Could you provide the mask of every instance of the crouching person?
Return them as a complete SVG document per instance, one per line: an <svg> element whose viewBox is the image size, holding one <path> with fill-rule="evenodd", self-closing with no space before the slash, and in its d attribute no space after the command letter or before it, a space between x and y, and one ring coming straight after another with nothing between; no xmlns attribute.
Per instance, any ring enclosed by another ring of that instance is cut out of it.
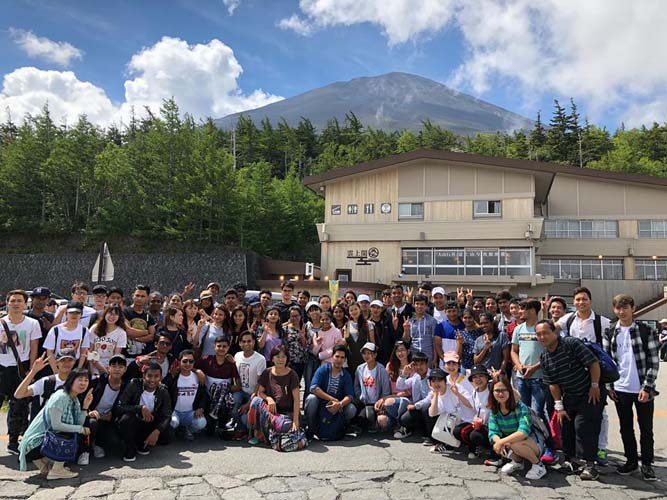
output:
<svg viewBox="0 0 667 500"><path fill-rule="evenodd" d="M162 368L157 362L151 362L144 370L142 379L136 378L132 380L121 394L118 409L120 416L118 425L125 449L123 460L129 462L136 460L136 454L147 455L156 444L167 444L173 440L173 430L170 425L171 419L171 404L168 389L160 382L162 378Z"/></svg>
<svg viewBox="0 0 667 500"><path fill-rule="evenodd" d="M365 362L357 367L354 380L355 402L358 412L358 418L364 430L376 431L389 429L389 419L379 419L382 425L378 425L377 415L382 409L382 400L391 394L391 388L388 374L384 366L377 362L377 349L375 344L371 342L366 342L360 351Z"/></svg>
<svg viewBox="0 0 667 500"><path fill-rule="evenodd" d="M169 388L171 401L173 402L173 412L171 418L171 427L175 430L182 426L184 433L185 440L191 441L194 439L194 434L206 428L207 422L203 413L208 403L208 394L205 383L205 376L197 370L193 370L194 366L194 350L182 350L179 355L179 372L172 380Z"/></svg>

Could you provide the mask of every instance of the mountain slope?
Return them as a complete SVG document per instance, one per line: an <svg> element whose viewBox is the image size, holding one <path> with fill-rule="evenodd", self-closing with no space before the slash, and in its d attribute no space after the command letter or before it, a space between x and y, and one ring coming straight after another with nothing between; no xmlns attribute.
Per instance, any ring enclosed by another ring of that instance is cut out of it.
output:
<svg viewBox="0 0 667 500"><path fill-rule="evenodd" d="M436 124L460 134L471 134L479 132L504 131L532 127L532 120L466 94L454 90L442 84L419 76L403 73L391 73L375 77L363 77L344 82L338 82L259 108L229 115L215 121L219 127L229 129L235 125L240 114L252 118L257 125L267 116L274 125L284 118L291 127L297 125L301 117L309 118L320 131L325 127L327 120L336 117L342 123L347 112L352 111L365 126L389 131L406 129L417 130L421 127L421 122L427 119Z"/></svg>

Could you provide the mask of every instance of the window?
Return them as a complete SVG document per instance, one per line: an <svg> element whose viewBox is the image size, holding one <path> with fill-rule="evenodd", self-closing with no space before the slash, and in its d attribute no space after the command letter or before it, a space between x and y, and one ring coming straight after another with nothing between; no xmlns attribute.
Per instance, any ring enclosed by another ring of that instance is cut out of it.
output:
<svg viewBox="0 0 667 500"><path fill-rule="evenodd" d="M542 259L541 264L541 273L546 276L552 276L558 280L578 280L582 279L603 280L619 280L623 279L623 261L620 259Z"/></svg>
<svg viewBox="0 0 667 500"><path fill-rule="evenodd" d="M501 201L473 201L473 215L475 218L496 217L501 217Z"/></svg>
<svg viewBox="0 0 667 500"><path fill-rule="evenodd" d="M545 220L544 227L545 238L595 239L614 238L618 238L618 221L610 220Z"/></svg>
<svg viewBox="0 0 667 500"><path fill-rule="evenodd" d="M358 205L354 204L348 204L347 207L347 213L351 215L356 215L358 212Z"/></svg>
<svg viewBox="0 0 667 500"><path fill-rule="evenodd" d="M423 219L423 203L399 203L399 220L419 219Z"/></svg>
<svg viewBox="0 0 667 500"><path fill-rule="evenodd" d="M331 214L334 215L341 215L341 205L332 205L331 208Z"/></svg>
<svg viewBox="0 0 667 500"><path fill-rule="evenodd" d="M635 259L635 278L642 280L667 280L667 260L647 259Z"/></svg>
<svg viewBox="0 0 667 500"><path fill-rule="evenodd" d="M372 203L366 203L364 206L364 214L374 214L374 204Z"/></svg>
<svg viewBox="0 0 667 500"><path fill-rule="evenodd" d="M439 275L465 275L464 265L465 253L463 248L457 249L454 248L450 249L434 249L434 274Z"/></svg>
<svg viewBox="0 0 667 500"><path fill-rule="evenodd" d="M639 238L667 238L667 220L639 220Z"/></svg>
<svg viewBox="0 0 667 500"><path fill-rule="evenodd" d="M336 278L338 281L347 282L351 281L351 269L336 269L335 274Z"/></svg>
<svg viewBox="0 0 667 500"><path fill-rule="evenodd" d="M424 249L402 249L402 273L409 274L451 276L527 276L532 275L531 250L527 248L473 248L469 249L461 248L442 248Z"/></svg>

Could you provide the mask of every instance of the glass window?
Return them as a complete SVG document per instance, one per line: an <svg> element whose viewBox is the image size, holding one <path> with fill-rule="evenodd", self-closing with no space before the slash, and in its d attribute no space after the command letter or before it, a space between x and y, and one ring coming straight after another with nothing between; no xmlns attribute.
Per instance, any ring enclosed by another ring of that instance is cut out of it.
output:
<svg viewBox="0 0 667 500"><path fill-rule="evenodd" d="M418 253L417 249L402 249L402 259L401 268L403 273L412 275L417 274L417 257Z"/></svg>
<svg viewBox="0 0 667 500"><path fill-rule="evenodd" d="M568 220L548 221L545 221L545 237L550 238L581 238L586 239L609 238L618 238L618 222L611 220Z"/></svg>
<svg viewBox="0 0 667 500"><path fill-rule="evenodd" d="M473 216L477 218L492 217L501 217L501 201L491 201L482 200L478 201L473 201Z"/></svg>
<svg viewBox="0 0 667 500"><path fill-rule="evenodd" d="M667 280L667 260L641 259L635 259L635 278L641 280Z"/></svg>
<svg viewBox="0 0 667 500"><path fill-rule="evenodd" d="M399 203L399 220L404 219L423 219L423 203Z"/></svg>
<svg viewBox="0 0 667 500"><path fill-rule="evenodd" d="M348 204L347 207L347 213L351 215L356 215L358 212L358 206L355 204Z"/></svg>
<svg viewBox="0 0 667 500"><path fill-rule="evenodd" d="M418 249L418 274L424 275L428 275L432 274L432 267L433 249Z"/></svg>
<svg viewBox="0 0 667 500"><path fill-rule="evenodd" d="M605 279L618 280L623 279L623 261L620 259L541 259L541 269L542 275L549 276L554 276L555 279L564 280L592 279L597 280ZM638 274L644 271L637 271Z"/></svg>
<svg viewBox="0 0 667 500"><path fill-rule="evenodd" d="M374 204L372 203L367 203L365 204L364 205L364 214L373 214L374 212Z"/></svg>
<svg viewBox="0 0 667 500"><path fill-rule="evenodd" d="M444 275L464 275L464 249L434 249L434 254L435 274Z"/></svg>
<svg viewBox="0 0 667 500"><path fill-rule="evenodd" d="M482 274L489 276L496 276L500 275L499 256L500 252L499 249L486 249L482 251Z"/></svg>
<svg viewBox="0 0 667 500"><path fill-rule="evenodd" d="M667 220L640 220L639 223L639 237L644 238L667 238Z"/></svg>

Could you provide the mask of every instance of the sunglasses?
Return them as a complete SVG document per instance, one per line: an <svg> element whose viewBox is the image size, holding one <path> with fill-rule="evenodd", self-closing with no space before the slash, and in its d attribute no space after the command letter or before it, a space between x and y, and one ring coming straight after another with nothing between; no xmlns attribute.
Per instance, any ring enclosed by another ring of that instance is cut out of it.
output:
<svg viewBox="0 0 667 500"><path fill-rule="evenodd" d="M194 363L194 359L189 359L185 358L187 359L182 359L181 362L183 364L192 364Z"/></svg>

